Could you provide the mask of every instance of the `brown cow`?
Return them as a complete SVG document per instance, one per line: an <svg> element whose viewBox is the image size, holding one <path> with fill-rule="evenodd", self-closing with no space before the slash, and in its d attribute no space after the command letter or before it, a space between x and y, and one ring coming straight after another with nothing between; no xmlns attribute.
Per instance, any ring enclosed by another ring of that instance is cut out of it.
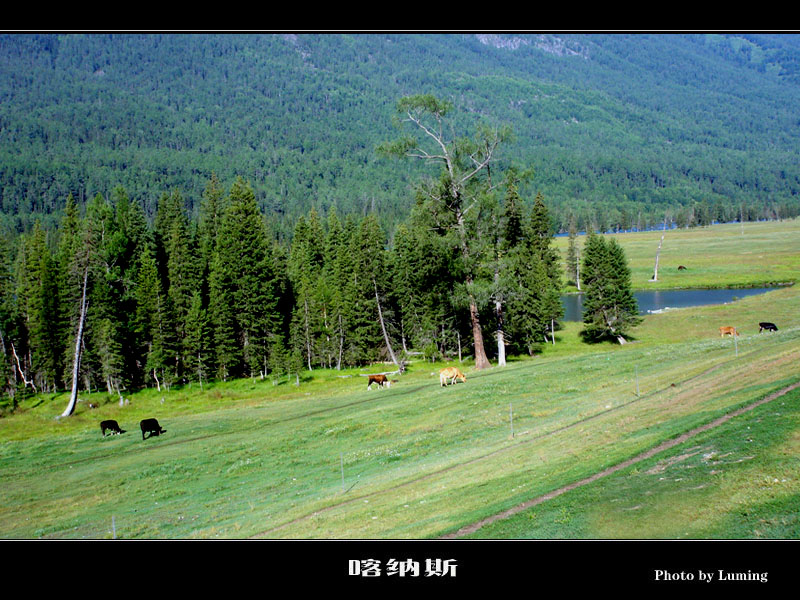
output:
<svg viewBox="0 0 800 600"><path fill-rule="evenodd" d="M741 335L736 331L735 327L727 326L723 326L719 328L719 330L722 338L726 335L730 335L732 338L735 334L737 336Z"/></svg>
<svg viewBox="0 0 800 600"><path fill-rule="evenodd" d="M450 379L450 385L454 384L456 379L458 379L465 383L466 379L465 375L456 367L448 367L440 371L440 386L444 386L447 385L447 380Z"/></svg>
<svg viewBox="0 0 800 600"><path fill-rule="evenodd" d="M371 385L374 383L377 383L379 387L390 387L392 382L383 374L376 375L368 375L368 389L371 389Z"/></svg>

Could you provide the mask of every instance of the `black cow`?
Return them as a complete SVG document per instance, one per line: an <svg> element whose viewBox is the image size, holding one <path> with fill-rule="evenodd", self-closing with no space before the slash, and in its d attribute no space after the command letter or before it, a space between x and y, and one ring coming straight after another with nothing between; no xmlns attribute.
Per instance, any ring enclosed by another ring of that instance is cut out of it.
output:
<svg viewBox="0 0 800 600"><path fill-rule="evenodd" d="M116 420L105 420L100 423L101 432L104 438L106 435L106 431L109 431L113 434L120 434L125 433L125 430L122 430Z"/></svg>
<svg viewBox="0 0 800 600"><path fill-rule="evenodd" d="M769 322L760 322L759 325L759 330L760 334L763 330L772 331L778 331L778 330L777 326L773 323Z"/></svg>
<svg viewBox="0 0 800 600"><path fill-rule="evenodd" d="M680 265L678 266L678 270L687 270L686 266Z"/></svg>
<svg viewBox="0 0 800 600"><path fill-rule="evenodd" d="M166 432L166 430L162 429L158 422L155 418L150 418L140 421L140 427L142 432L142 436L143 440L146 439L146 433L150 434L149 438L150 437L159 435Z"/></svg>

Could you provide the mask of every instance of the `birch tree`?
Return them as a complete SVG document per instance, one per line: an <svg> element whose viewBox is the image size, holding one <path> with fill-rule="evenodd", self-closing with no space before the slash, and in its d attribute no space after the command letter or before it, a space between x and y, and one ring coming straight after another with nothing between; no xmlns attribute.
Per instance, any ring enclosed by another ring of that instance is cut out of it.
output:
<svg viewBox="0 0 800 600"><path fill-rule="evenodd" d="M409 157L436 166L438 177L424 182L418 187L419 196L425 204L439 234L450 237L459 250L464 266L464 288L468 296L469 314L475 357L475 368L482 369L490 366L484 346L480 309L476 287L477 279L474 240L469 237L469 220L476 218L481 196L491 189L491 166L495 161L498 148L510 135L509 129L480 126L472 138L455 136L446 118L452 109L452 104L430 95L415 95L402 98L397 105L400 126L409 125L421 136L420 140L411 135L402 136L398 140L380 145L379 150L387 155Z"/></svg>

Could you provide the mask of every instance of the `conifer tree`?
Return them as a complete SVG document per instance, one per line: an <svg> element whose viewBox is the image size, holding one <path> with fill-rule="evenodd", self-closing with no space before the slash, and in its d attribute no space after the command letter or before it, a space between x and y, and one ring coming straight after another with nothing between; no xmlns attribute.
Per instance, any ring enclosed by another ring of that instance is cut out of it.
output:
<svg viewBox="0 0 800 600"><path fill-rule="evenodd" d="M124 374L123 381L130 385L141 385L146 374L140 369L142 341L138 337L135 330L136 294L140 254L147 248L152 247L152 236L147 224L143 208L139 202L130 200L125 189L120 186L111 193L115 212L115 227L118 234L119 249L117 253L117 262L119 269L119 296L115 321L119 333L117 340L121 347Z"/></svg>
<svg viewBox="0 0 800 600"><path fill-rule="evenodd" d="M209 347L210 339L207 312L203 307L202 295L200 290L196 290L192 297L192 302L186 317L184 346L186 374L189 379L198 381L202 387L204 379L208 379L210 361L209 356Z"/></svg>
<svg viewBox="0 0 800 600"><path fill-rule="evenodd" d="M62 239L61 250L73 252L63 257L66 263L66 290L64 295L69 307L69 336L68 352L72 350L66 361L71 389L70 399L61 416L65 417L74 413L81 376L83 376L87 389L91 389L93 377L103 357L98 358L96 341L101 341L102 328L95 326L109 315L110 300L114 296L107 283L114 281L115 259L113 249L113 212L99 193L87 206L86 216L81 220L73 239ZM102 350L110 352L114 350L110 345L99 344ZM75 213L64 216L69 221L73 217ZM109 366L114 361L108 360Z"/></svg>
<svg viewBox="0 0 800 600"><path fill-rule="evenodd" d="M607 243L601 235L590 232L585 245L582 274L583 286L585 290L583 319L584 329L583 335L589 340L598 341L607 338L614 338L622 345L630 330L641 322L635 297L632 292L630 273L623 250L616 240L610 239Z"/></svg>
<svg viewBox="0 0 800 600"><path fill-rule="evenodd" d="M74 348L70 348L69 341L74 334L72 327L72 317L75 305L75 293L76 285L73 264L81 243L81 219L78 208L73 196L69 194L66 202L63 216L58 230L59 238L56 254L58 309L57 328L60 347L62 371L60 379L67 386L71 381L71 374L72 356Z"/></svg>
<svg viewBox="0 0 800 600"><path fill-rule="evenodd" d="M199 265L197 261L197 253L193 247L187 218L184 211L184 202L179 192L175 191L169 195L163 195L160 201L156 222L156 238L159 245L159 254L162 258L162 278L168 302L169 311L173 319L173 328L175 333L174 362L171 366L174 379L182 376L186 355L184 344L186 335L185 326L194 291L199 287Z"/></svg>
<svg viewBox="0 0 800 600"><path fill-rule="evenodd" d="M14 304L14 283L12 275L13 258L11 245L5 235L0 235L0 412L8 407L13 411L18 403L16 395L17 390L13 360L11 353L11 340L16 333L17 325L16 310Z"/></svg>
<svg viewBox="0 0 800 600"><path fill-rule="evenodd" d="M301 349L307 369L312 371L313 363L317 362L317 336L320 326L321 307L317 306L318 283L321 275L324 249L324 238L321 225L316 211L312 210L307 219L301 216L296 223L289 260L289 273L295 296L295 309L292 320L292 332L293 346Z"/></svg>
<svg viewBox="0 0 800 600"><path fill-rule="evenodd" d="M88 243L93 250L89 258L90 272L88 294L88 302L92 309L86 314L85 350L82 362L89 384L104 385L109 394L118 393L127 384L124 370L123 341L125 337L124 323L126 319L122 313L124 256L126 245L123 232L118 228L114 207L99 194L88 205L85 221Z"/></svg>
<svg viewBox="0 0 800 600"><path fill-rule="evenodd" d="M211 270L216 254L217 237L226 204L225 192L216 174L212 174L203 194L198 216L196 242L195 246L199 253L197 271L200 280L199 284L201 293L202 307L206 312L206 325L211 347L215 338L214 321L211 314ZM216 352L209 351L206 365L209 374L216 373Z"/></svg>
<svg viewBox="0 0 800 600"><path fill-rule="evenodd" d="M358 271L362 274L362 285L374 292L375 310L370 312L376 315L383 341L383 345L390 360L402 371L403 367L396 357L391 339L390 332L393 328L392 323L393 312L387 299L389 284L385 247L386 243L385 236L374 214L369 214L362 220L357 239L361 242L359 267Z"/></svg>
<svg viewBox="0 0 800 600"><path fill-rule="evenodd" d="M154 383L160 390L162 384L168 386L170 382L169 358L172 354L171 350L174 346L174 335L167 309L166 298L155 260L155 250L147 245L140 251L136 293L136 310L134 330L141 345L139 353L143 356L143 364L145 372L145 381Z"/></svg>
<svg viewBox="0 0 800 600"><path fill-rule="evenodd" d="M329 309L326 330L330 330L332 337L331 350L334 355L335 368L339 371L345 364L345 351L350 335L351 318L353 313L353 278L355 271L353 256L350 251L350 243L353 233L353 223L349 217L342 224L335 208L328 213L327 230L322 276L328 296Z"/></svg>
<svg viewBox="0 0 800 600"><path fill-rule="evenodd" d="M393 277L404 345L408 343L419 351L424 351L431 359L448 352L448 344L459 339L461 334L458 324L463 322L464 313L453 304L452 291L464 279L457 249L440 235L431 235L428 218L421 206L416 206L407 225L401 225L396 231L393 252Z"/></svg>
<svg viewBox="0 0 800 600"><path fill-rule="evenodd" d="M214 260L211 265L210 312L214 327L218 366L224 377L230 376L255 375L264 369L269 359L270 337L280 334L280 316L277 311L279 297L271 244L264 220L258 208L252 188L240 178L233 184L218 233Z"/></svg>
<svg viewBox="0 0 800 600"><path fill-rule="evenodd" d="M574 215L571 215L569 220L568 241L568 247L566 255L566 266L565 270L569 284L575 285L580 292L579 265L579 251L577 245L577 228Z"/></svg>
<svg viewBox="0 0 800 600"><path fill-rule="evenodd" d="M17 346L12 347L12 353L23 381L30 384L34 391L55 391L60 377L60 356L57 332L58 315L57 296L57 284L55 264L48 247L45 233L37 220L30 235L23 237L17 264L17 300L23 327Z"/></svg>

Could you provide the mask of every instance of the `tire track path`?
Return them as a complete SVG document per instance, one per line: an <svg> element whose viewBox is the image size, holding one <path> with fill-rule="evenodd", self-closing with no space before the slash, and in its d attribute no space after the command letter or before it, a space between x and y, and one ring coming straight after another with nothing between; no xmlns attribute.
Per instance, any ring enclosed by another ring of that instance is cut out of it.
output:
<svg viewBox="0 0 800 600"><path fill-rule="evenodd" d="M640 396L633 400L599 412L549 431L536 435L525 440L461 462L442 468L391 487L360 495L332 505L324 507L281 524L259 533L253 534L250 539L265 536L315 516L379 495L401 489L462 467L486 460L500 454L518 449L520 447L568 430L596 419L608 414L625 408L671 389L671 385ZM684 385L714 372L728 363L718 363L693 376L681 381L679 385Z"/></svg>
<svg viewBox="0 0 800 600"><path fill-rule="evenodd" d="M800 387L800 380L759 400L720 417L706 424L695 428L675 438L666 441L636 456L588 477L518 505L507 510L462 528L452 533L440 537L439 539L455 539L475 532L484 526L509 517L537 505L557 497L574 489L591 483L674 447L701 433L717 427L736 417L774 400Z"/></svg>

